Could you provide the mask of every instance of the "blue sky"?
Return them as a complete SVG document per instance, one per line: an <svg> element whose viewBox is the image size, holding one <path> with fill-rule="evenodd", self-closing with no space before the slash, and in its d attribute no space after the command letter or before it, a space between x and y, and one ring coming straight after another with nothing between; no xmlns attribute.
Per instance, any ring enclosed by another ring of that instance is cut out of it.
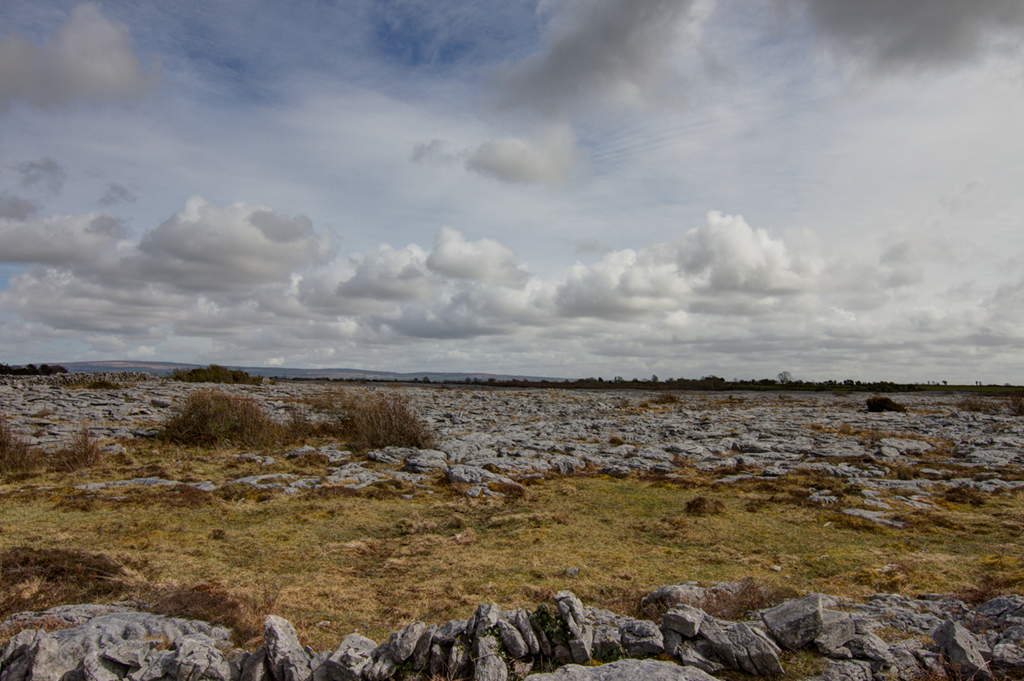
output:
<svg viewBox="0 0 1024 681"><path fill-rule="evenodd" d="M558 376L765 377L786 370L798 377L1024 383L1024 163L1024 7L1016 0L939 3L928 0L560 0L485 2L260 2L249 0L95 3L10 0L0 7L0 360L9 363L126 358L232 364L517 372Z"/></svg>

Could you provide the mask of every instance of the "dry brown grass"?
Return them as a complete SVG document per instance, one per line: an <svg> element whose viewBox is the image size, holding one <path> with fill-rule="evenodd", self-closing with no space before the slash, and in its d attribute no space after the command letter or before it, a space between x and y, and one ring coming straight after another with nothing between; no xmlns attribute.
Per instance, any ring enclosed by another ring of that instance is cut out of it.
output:
<svg viewBox="0 0 1024 681"><path fill-rule="evenodd" d="M90 469L100 465L103 459L103 453L97 441L91 434L86 426L82 426L80 430L72 437L71 441L49 456L48 461L49 466L57 470L61 470L73 473L86 469Z"/></svg>
<svg viewBox="0 0 1024 681"><path fill-rule="evenodd" d="M350 408L351 433L353 441L360 449L367 450L393 446L423 448L429 448L433 439L433 434L412 408L406 395L395 392L370 393L362 400L353 403Z"/></svg>
<svg viewBox="0 0 1024 681"><path fill-rule="evenodd" d="M270 444L281 435L282 428L266 415L255 400L229 395L215 390L202 390L190 394L164 424L163 438L172 443L191 446L220 446L231 444L242 446L259 447Z"/></svg>
<svg viewBox="0 0 1024 681"><path fill-rule="evenodd" d="M6 420L0 416L0 476L21 476L33 473L41 467L42 459L38 450L30 446L14 434Z"/></svg>

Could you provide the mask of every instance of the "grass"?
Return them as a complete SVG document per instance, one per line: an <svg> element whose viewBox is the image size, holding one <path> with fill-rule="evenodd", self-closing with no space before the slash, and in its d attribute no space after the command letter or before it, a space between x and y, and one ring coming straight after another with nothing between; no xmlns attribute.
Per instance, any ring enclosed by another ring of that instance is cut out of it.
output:
<svg viewBox="0 0 1024 681"><path fill-rule="evenodd" d="M30 474L40 468L42 464L42 459L38 451L19 438L11 429L5 418L0 417L0 476L21 476Z"/></svg>
<svg viewBox="0 0 1024 681"><path fill-rule="evenodd" d="M349 408L349 415L353 440L360 449L367 450L393 446L423 448L429 448L433 438L429 428L418 417L404 394L395 392L371 393L361 401L353 402Z"/></svg>
<svg viewBox="0 0 1024 681"><path fill-rule="evenodd" d="M703 482L698 496L720 511L699 516L686 513L696 495L667 480L612 479L602 476L550 480L530 485L516 498L468 501L439 482L428 493L410 487L411 499L371 488L360 491L326 488L293 496L247 488L234 497L182 489L125 488L94 493L71 490L56 471L45 476L56 488L18 492L10 486L0 498L0 558L4 572L1 617L13 611L65 603L142 598L158 610L218 621L234 628L239 645L258 638L261 619L270 611L286 617L298 627L303 641L318 650L333 648L347 634L357 630L379 640L414 619L437 623L469 615L481 601L531 609L560 589L570 588L587 603L640 617L640 599L657 586L685 581L747 581L734 601L705 604L723 616L739 617L743 611L813 589L853 597L891 589L909 594L983 589L985 594L1019 590L1024 582L1024 550L1016 540L1024 513L1024 499L1015 495L990 496L984 505L954 503L933 513L946 525L935 529L936 517L901 531L876 526L787 496L808 481L781 482L774 491L753 484L725 487ZM205 459L187 457L188 449L166 445L161 453L131 450L121 467L132 470L160 464L168 477L224 480L252 473L314 470L323 465L295 460L264 467L236 463L231 450L210 451ZM128 474L107 462L107 480ZM63 569L72 564L97 565L80 573ZM753 512L746 510L752 501L764 502ZM47 573L47 559L60 568Z"/></svg>
<svg viewBox="0 0 1024 681"><path fill-rule="evenodd" d="M262 447L272 443L281 435L282 427L266 415L256 401L249 398L235 396L212 390L202 390L190 394L164 425L163 438L175 444L198 446L212 446L234 444L252 447Z"/></svg>

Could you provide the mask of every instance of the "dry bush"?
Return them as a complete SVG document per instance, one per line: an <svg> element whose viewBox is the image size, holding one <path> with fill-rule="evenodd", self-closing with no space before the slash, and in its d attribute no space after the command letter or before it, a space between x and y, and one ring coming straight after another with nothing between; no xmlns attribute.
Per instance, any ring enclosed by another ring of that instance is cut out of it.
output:
<svg viewBox="0 0 1024 681"><path fill-rule="evenodd" d="M907 411L904 406L887 397L879 396L867 399L867 407L868 411L878 413L888 411L903 413Z"/></svg>
<svg viewBox="0 0 1024 681"><path fill-rule="evenodd" d="M233 632L236 645L243 646L255 639L261 639L265 617L274 612L274 602L267 589L259 601L247 596L234 595L218 584L201 583L187 586L160 586L146 596L148 611L165 616L200 620L227 627Z"/></svg>
<svg viewBox="0 0 1024 681"><path fill-rule="evenodd" d="M163 438L172 443L189 446L215 446L229 443L242 446L261 447L273 443L282 433L282 428L266 415L254 400L230 395L217 391L204 390L192 393L164 424Z"/></svg>
<svg viewBox="0 0 1024 681"><path fill-rule="evenodd" d="M709 499L703 496L698 496L686 502L685 507L685 512L689 515L700 516L714 514L722 514L725 510L725 505L721 500L715 499Z"/></svg>
<svg viewBox="0 0 1024 681"><path fill-rule="evenodd" d="M964 411L979 413L994 413L999 411L999 406L993 401L977 395L964 395L957 401L957 408Z"/></svg>
<svg viewBox="0 0 1024 681"><path fill-rule="evenodd" d="M74 472L95 467L101 464L103 459L103 453L97 442L90 433L87 427L83 426L67 445L50 455L49 460L50 467L60 471Z"/></svg>
<svg viewBox="0 0 1024 681"><path fill-rule="evenodd" d="M972 606L980 605L999 596L1017 593L1020 585L1020 580L1012 577L1001 576L987 573L981 577L976 586L962 588L956 592L956 598Z"/></svg>
<svg viewBox="0 0 1024 681"><path fill-rule="evenodd" d="M663 392L648 400L652 404L662 404L667 405L672 404L676 404L680 402L680 398L678 394L669 392Z"/></svg>
<svg viewBox="0 0 1024 681"><path fill-rule="evenodd" d="M948 502L962 504L969 504L973 506L980 506L986 504L986 498L984 494L974 488L955 487L946 490L943 495L944 500Z"/></svg>
<svg viewBox="0 0 1024 681"><path fill-rule="evenodd" d="M0 417L0 475L6 476L31 474L41 466L42 460L38 450L30 446L14 434L6 420Z"/></svg>
<svg viewBox="0 0 1024 681"><path fill-rule="evenodd" d="M760 583L751 578L747 578L739 582L738 588L731 590L719 589L708 593L704 600L696 605L712 616L728 620L741 620L748 611L769 608L800 596L798 590L793 587Z"/></svg>
<svg viewBox="0 0 1024 681"><path fill-rule="evenodd" d="M1024 393L1018 393L1011 396L1007 399L1007 406L1011 415L1018 416L1024 416Z"/></svg>
<svg viewBox="0 0 1024 681"><path fill-rule="evenodd" d="M56 605L97 602L101 600L118 600L126 597L138 586L139 578L136 568L125 561L103 553L93 553L81 550L52 548L48 549L21 546L0 551L0 618L16 612L45 610Z"/></svg>
<svg viewBox="0 0 1024 681"><path fill-rule="evenodd" d="M433 439L433 435L429 428L418 416L411 407L407 398L402 393L375 393L367 397L365 401L353 403L350 414L351 420L352 437L356 446L363 450L379 449L390 446L421 448L429 448Z"/></svg>

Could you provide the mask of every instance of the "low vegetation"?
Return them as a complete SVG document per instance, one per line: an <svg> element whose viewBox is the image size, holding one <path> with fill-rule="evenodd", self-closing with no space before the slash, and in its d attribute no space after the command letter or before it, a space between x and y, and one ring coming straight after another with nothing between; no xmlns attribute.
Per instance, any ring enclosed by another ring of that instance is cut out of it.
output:
<svg viewBox="0 0 1024 681"><path fill-rule="evenodd" d="M31 447L14 433L5 419L0 416L0 476L19 476L32 473L40 467L42 462L39 452Z"/></svg>
<svg viewBox="0 0 1024 681"><path fill-rule="evenodd" d="M164 424L163 438L169 442L181 445L198 446L220 446L231 444L238 446L261 447L270 445L278 438L282 429L266 414L254 399L230 395L215 390L203 390L191 393Z"/></svg>
<svg viewBox="0 0 1024 681"><path fill-rule="evenodd" d="M423 448L429 448L432 442L432 433L413 410L404 394L393 392L372 393L363 401L352 403L348 409L354 442L358 448L366 450L392 446Z"/></svg>
<svg viewBox="0 0 1024 681"><path fill-rule="evenodd" d="M905 407L888 397L881 396L878 396L867 399L867 408L869 412L884 412L888 411L902 413L907 411Z"/></svg>
<svg viewBox="0 0 1024 681"><path fill-rule="evenodd" d="M175 369L170 375L170 379L184 382L203 383L248 384L260 384L263 379L257 376L251 376L246 372L238 369L234 370L215 364L211 364L204 368L197 368L189 370Z"/></svg>
<svg viewBox="0 0 1024 681"><path fill-rule="evenodd" d="M381 483L359 490L328 486L294 495L226 482L243 476L267 473L322 474L326 462L315 455L291 460L279 455L269 466L236 457L237 448L194 448L165 443L134 445L120 458L108 458L96 470L100 480L151 475L182 480L211 480L220 486L213 494L190 488L121 488L92 492L73 489L81 476L59 471L40 472L35 484L0 485L0 568L0 619L12 612L65 603L138 599L160 612L211 620L233 627L237 644L255 644L266 613L282 614L299 627L303 642L317 649L330 649L355 629L379 640L415 618L433 623L468 616L480 602L496 602L505 607L534 607L560 589L572 589L587 603L635 616L656 617L641 605L641 598L657 586L691 580L744 582L739 592L705 604L708 610L729 618L810 589L859 598L875 592L958 592L978 599L1024 587L1024 549L1016 539L1024 528L1024 495L954 494L937 499L937 509L905 513L906 530L882 527L808 501L809 488L831 489L836 496L856 496L860 491L818 472L723 486L697 470L685 478L614 479L596 474L534 482L503 498L468 500L440 476L424 489L405 483Z"/></svg>

